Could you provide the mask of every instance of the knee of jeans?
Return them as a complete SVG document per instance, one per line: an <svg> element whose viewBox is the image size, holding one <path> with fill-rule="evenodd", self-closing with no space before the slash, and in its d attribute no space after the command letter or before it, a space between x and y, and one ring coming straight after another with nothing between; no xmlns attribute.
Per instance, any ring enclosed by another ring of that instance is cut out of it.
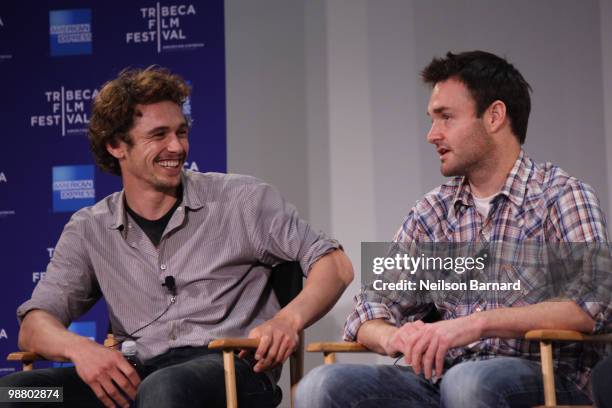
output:
<svg viewBox="0 0 612 408"><path fill-rule="evenodd" d="M144 378L138 387L137 394L137 399L142 403L146 401L158 401L167 397L172 397L172 393L177 388L172 386L174 383L169 376L170 372L169 371L159 370Z"/></svg>
<svg viewBox="0 0 612 408"><path fill-rule="evenodd" d="M162 368L152 373L142 380L137 390L137 405L146 407L151 406L181 406L177 401L189 401L194 404L203 399L210 401L212 407L218 401L225 401L225 391L222 364L219 372L202 370L200 366L196 367L188 366L173 366Z"/></svg>
<svg viewBox="0 0 612 408"><path fill-rule="evenodd" d="M311 371L299 382L296 394L296 402L298 407L308 407L315 406L313 400L324 400L338 390L342 382L342 372L345 372L346 368L343 364L321 365Z"/></svg>
<svg viewBox="0 0 612 408"><path fill-rule="evenodd" d="M36 375L36 371L22 371L13 373L0 378L0 387L15 387L38 386L42 386L36 382L41 379Z"/></svg>
<svg viewBox="0 0 612 408"><path fill-rule="evenodd" d="M474 407L479 405L478 402L485 403L492 396L487 392L487 388L484 384L491 386L490 382L490 378L484 378L480 375L481 371L472 369L475 367L473 362L465 362L457 365L449 369L444 375L440 387L440 394L442 406L449 407Z"/></svg>

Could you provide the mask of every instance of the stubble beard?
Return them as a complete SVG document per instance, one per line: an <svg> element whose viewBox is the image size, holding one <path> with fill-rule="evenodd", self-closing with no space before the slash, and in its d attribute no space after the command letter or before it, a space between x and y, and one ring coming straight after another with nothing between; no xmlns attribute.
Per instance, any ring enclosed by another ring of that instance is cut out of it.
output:
<svg viewBox="0 0 612 408"><path fill-rule="evenodd" d="M440 168L441 174L445 177L468 176L472 173L481 169L486 161L487 157L494 148L493 144L489 138L489 136L481 126L473 131L470 137L473 142L469 149L463 149L463 154L460 150L458 154L454 149L449 153L456 162L452 166L445 169L445 163L441 163Z"/></svg>

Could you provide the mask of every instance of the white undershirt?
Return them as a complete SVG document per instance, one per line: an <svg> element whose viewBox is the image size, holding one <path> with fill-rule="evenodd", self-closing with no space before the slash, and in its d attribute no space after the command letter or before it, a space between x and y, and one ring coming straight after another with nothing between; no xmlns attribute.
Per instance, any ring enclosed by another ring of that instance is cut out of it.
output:
<svg viewBox="0 0 612 408"><path fill-rule="evenodd" d="M487 218L491 205L491 203L493 199L499 193L496 193L488 197L483 198L479 198L473 195L472 198L473 196L474 203L478 212L483 218Z"/></svg>

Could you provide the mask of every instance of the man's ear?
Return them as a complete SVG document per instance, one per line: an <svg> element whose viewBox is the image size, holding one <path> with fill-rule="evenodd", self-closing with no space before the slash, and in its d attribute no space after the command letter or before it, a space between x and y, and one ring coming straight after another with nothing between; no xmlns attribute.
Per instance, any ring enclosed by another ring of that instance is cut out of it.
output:
<svg viewBox="0 0 612 408"><path fill-rule="evenodd" d="M113 143L110 142L106 144L106 148L109 153L110 154L117 159L120 160L125 157L125 144L120 142L115 142Z"/></svg>
<svg viewBox="0 0 612 408"><path fill-rule="evenodd" d="M485 125L489 133L495 133L504 127L507 123L507 113L506 106L504 102L500 100L496 100L489 106L485 112L484 118Z"/></svg>

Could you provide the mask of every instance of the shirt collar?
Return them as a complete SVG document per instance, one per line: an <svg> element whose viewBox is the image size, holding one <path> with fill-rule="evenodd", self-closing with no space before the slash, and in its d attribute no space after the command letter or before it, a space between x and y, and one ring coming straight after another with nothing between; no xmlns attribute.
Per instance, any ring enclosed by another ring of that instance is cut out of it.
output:
<svg viewBox="0 0 612 408"><path fill-rule="evenodd" d="M519 155L507 177L502 188L497 196L502 195L506 196L510 201L518 207L522 206L526 193L528 179L533 170L534 164L521 148ZM453 208L459 203L469 206L473 205L473 200L470 186L465 177L457 177L458 188L453 201Z"/></svg>
<svg viewBox="0 0 612 408"><path fill-rule="evenodd" d="M112 229L120 229L127 224L127 214L125 206L125 190L121 190L120 194L115 194L112 199L111 204L112 207L115 211L113 221L108 227ZM203 205L200 199L193 189L192 182L187 172L183 170L181 177L181 181L183 188L183 193L182 202L185 207L194 210L201 208Z"/></svg>
<svg viewBox="0 0 612 408"><path fill-rule="evenodd" d="M183 198L182 202L184 206L192 210L196 210L200 208L204 205L201 199L197 193L193 185L194 181L193 181L191 176L192 172L191 170L185 170L182 172Z"/></svg>
<svg viewBox="0 0 612 408"><path fill-rule="evenodd" d="M514 204L518 207L521 207L524 201L527 191L527 184L530 176L534 169L534 164L531 160L521 148L519 155L502 188L500 194L504 195Z"/></svg>
<svg viewBox="0 0 612 408"><path fill-rule="evenodd" d="M125 191L121 190L118 194L114 194L111 199L110 208L112 214L113 212L113 222L109 226L109 228L114 229L118 229L123 230L123 228L127 223L127 214L125 206Z"/></svg>

